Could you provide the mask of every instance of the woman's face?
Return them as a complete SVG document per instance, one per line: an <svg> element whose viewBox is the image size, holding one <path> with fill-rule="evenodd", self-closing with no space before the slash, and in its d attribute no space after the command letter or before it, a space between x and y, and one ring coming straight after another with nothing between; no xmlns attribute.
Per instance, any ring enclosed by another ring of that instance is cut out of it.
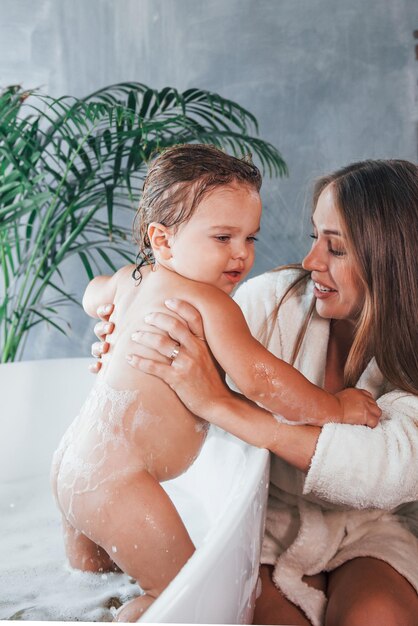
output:
<svg viewBox="0 0 418 626"><path fill-rule="evenodd" d="M314 294L316 298L316 311L322 318L356 320L362 308L364 301L364 289L354 260L347 248L347 241L337 208L334 201L332 186L328 185L320 195L312 217L313 227L313 240L312 248L303 261L303 267L311 273L311 278L314 284Z"/></svg>

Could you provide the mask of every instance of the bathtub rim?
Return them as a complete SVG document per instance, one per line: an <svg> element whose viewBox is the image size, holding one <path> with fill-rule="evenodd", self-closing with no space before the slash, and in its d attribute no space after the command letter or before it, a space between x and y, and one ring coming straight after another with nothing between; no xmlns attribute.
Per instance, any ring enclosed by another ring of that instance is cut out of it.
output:
<svg viewBox="0 0 418 626"><path fill-rule="evenodd" d="M164 612L170 610L175 603L180 601L182 596L186 593L190 570L194 570L204 560L207 566L213 567L219 559L221 554L230 541L241 521L242 515L237 515L241 511L243 515L251 505L252 501L247 495L256 493L260 489L268 490L269 478L269 450L257 448L238 440L242 444L250 449L248 453L253 456L252 463L254 467L251 473L251 480L244 482L246 488L238 491L238 495L218 518L205 537L203 542L176 576L158 598L163 600ZM156 623L160 621L161 613L157 602L148 608L146 614L138 621L142 623ZM253 574L256 583L259 571ZM243 480L239 480L237 484L238 489ZM265 482L264 486L260 487L261 480ZM230 437L236 438L228 433ZM225 527L229 529L225 532ZM217 540L222 537L222 541Z"/></svg>

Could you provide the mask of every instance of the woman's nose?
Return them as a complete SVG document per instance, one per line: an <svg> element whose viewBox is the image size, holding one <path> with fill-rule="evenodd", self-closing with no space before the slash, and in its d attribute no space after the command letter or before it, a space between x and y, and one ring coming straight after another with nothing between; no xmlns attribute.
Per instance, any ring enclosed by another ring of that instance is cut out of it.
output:
<svg viewBox="0 0 418 626"><path fill-rule="evenodd" d="M302 267L309 271L327 271L327 265L322 252L318 247L318 243L314 243L313 247L311 249L305 257L302 262Z"/></svg>

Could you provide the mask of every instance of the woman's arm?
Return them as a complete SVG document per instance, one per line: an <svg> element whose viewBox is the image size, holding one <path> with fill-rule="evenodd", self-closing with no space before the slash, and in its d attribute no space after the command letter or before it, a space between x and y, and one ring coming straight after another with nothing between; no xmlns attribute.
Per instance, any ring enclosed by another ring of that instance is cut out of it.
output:
<svg viewBox="0 0 418 626"><path fill-rule="evenodd" d="M365 427L329 424L322 429L314 457L305 482L304 494L312 493L324 499L358 508L374 508L391 509L404 503L418 500L418 397L398 391L393 391L379 398L378 403L384 414L379 425L372 430Z"/></svg>
<svg viewBox="0 0 418 626"><path fill-rule="evenodd" d="M177 313L185 322L176 331L177 340L160 334L138 332L135 341L143 342L135 346L137 353L127 357L131 365L163 378L180 396L191 410L251 444L268 448L276 455L307 474L304 491L333 502L359 508L392 508L406 502L418 500L418 398L399 392L391 392L377 401L383 410L383 419L376 429L340 424L328 424L323 427L287 425L278 422L271 414L239 395L231 392L224 384L203 338L202 322L197 310L184 302L173 300L166 302L166 306ZM178 342L182 343L178 357L172 362L163 355L171 352ZM153 361L140 358L143 344L148 354L153 350Z"/></svg>
<svg viewBox="0 0 418 626"><path fill-rule="evenodd" d="M216 369L211 354L203 341L192 336L187 326L181 325L177 319L178 328L172 333L181 346L179 355L170 366L160 352L167 355L167 345L174 346L173 338L141 332L139 338L149 350L154 349L153 360L141 358L141 343L137 346L138 354L130 355L129 362L135 367L163 379L178 395L191 411L253 445L266 448L290 464L307 474L304 487L304 494L311 493L328 501L357 508L377 508L390 509L418 498L418 398L401 392L392 392L377 400L383 412L383 420L375 429L342 424L328 424L322 427L280 424L272 414L227 388ZM176 303L171 307L186 320L191 309L186 303ZM202 335L195 311L193 324L195 335Z"/></svg>
<svg viewBox="0 0 418 626"><path fill-rule="evenodd" d="M244 317L238 305L228 296L218 289L206 285L195 284L186 298L200 313L203 320L204 334L215 358L243 395L276 414L284 416L288 420L295 422L321 426L330 421L361 424L375 426L380 415L380 411L369 393L359 390L345 390L339 394L333 395L313 384L298 370L274 355L252 336ZM167 318L164 328L174 339L176 325L174 318ZM162 320L161 316L154 319Z"/></svg>
<svg viewBox="0 0 418 626"><path fill-rule="evenodd" d="M228 390L228 396L222 399L218 396L209 401L200 411L200 416L252 445L268 449L273 453L298 469L306 473L310 466L321 430L319 427L302 425L288 425L277 421L272 414L261 408L240 394ZM143 365L140 369L147 372L147 366ZM190 396L189 391L183 392Z"/></svg>
<svg viewBox="0 0 418 626"><path fill-rule="evenodd" d="M147 373L161 378L171 387L190 410L204 419L230 432L250 444L268 449L302 471L307 471L314 452L320 431L317 427L288 425L278 422L273 415L227 387L220 376L208 347L202 339L203 329L197 312L186 303L176 302L171 308L185 319L187 326L174 318L169 318L163 314L154 314L154 321L159 323L160 328L170 326L170 337L151 333L140 332L135 335L142 343L137 346L137 354L129 355L128 361L133 366ZM170 366L165 355L170 352L173 345L173 339L180 344L180 352ZM142 345L149 355L150 348L154 350L155 360L141 358Z"/></svg>

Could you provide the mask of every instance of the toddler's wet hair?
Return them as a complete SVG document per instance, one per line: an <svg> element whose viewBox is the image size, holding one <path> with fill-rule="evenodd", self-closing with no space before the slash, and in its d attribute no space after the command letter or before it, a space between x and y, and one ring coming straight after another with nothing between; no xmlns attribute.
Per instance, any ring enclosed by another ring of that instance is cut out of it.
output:
<svg viewBox="0 0 418 626"><path fill-rule="evenodd" d="M237 183L260 191L262 179L259 169L252 163L250 154L241 159L229 155L214 145L200 144L181 144L164 149L151 163L144 183L142 196L134 222L134 236L138 246L137 266L133 274L136 281L141 279L140 268L145 264L150 264L154 261L147 230L150 222L157 222L176 229L183 223L190 219L199 203L207 193L217 187Z"/></svg>

